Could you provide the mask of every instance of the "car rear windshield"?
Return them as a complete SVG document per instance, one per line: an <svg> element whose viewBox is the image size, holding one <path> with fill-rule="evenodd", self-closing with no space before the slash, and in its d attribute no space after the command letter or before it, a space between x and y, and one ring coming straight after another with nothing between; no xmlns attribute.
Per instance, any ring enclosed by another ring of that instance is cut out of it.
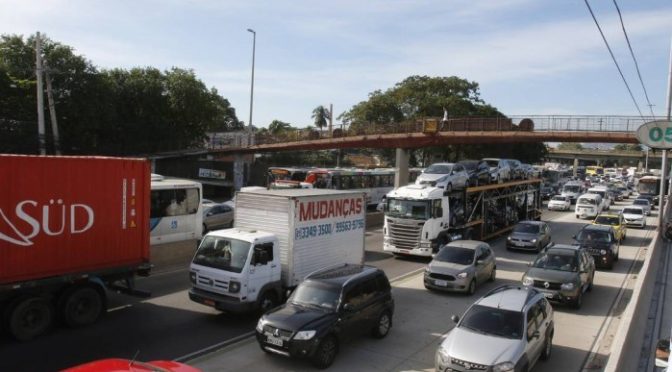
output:
<svg viewBox="0 0 672 372"><path fill-rule="evenodd" d="M499 161L497 160L484 160L490 168L491 167L498 167L499 163Z"/></svg>
<svg viewBox="0 0 672 372"><path fill-rule="evenodd" d="M453 263L457 264L466 265L471 265L474 259L475 251L472 249L450 246L445 246L438 252L434 259L435 260L441 262Z"/></svg>
<svg viewBox="0 0 672 372"><path fill-rule="evenodd" d="M466 170L471 171L476 169L478 165L478 162L476 161L462 161L457 164L461 164Z"/></svg>
<svg viewBox="0 0 672 372"><path fill-rule="evenodd" d="M648 200L641 199L637 199L632 203L635 205L649 205L650 203L649 204Z"/></svg>
<svg viewBox="0 0 672 372"><path fill-rule="evenodd" d="M513 232L535 234L539 232L539 225L527 224L519 224L514 227Z"/></svg>
<svg viewBox="0 0 672 372"><path fill-rule="evenodd" d="M595 223L605 225L619 225L619 217L613 216L599 216L595 219Z"/></svg>
<svg viewBox="0 0 672 372"><path fill-rule="evenodd" d="M464 316L463 320L460 323L458 327L489 335L512 339L522 339L523 333L523 316L521 312L506 310L478 305L474 305L470 309Z"/></svg>
<svg viewBox="0 0 672 372"><path fill-rule="evenodd" d="M555 196L551 199L554 201L560 201L565 202L566 200L566 198L561 196Z"/></svg>
<svg viewBox="0 0 672 372"><path fill-rule="evenodd" d="M532 266L536 268L563 271L574 272L578 270L578 261L574 251L565 250L551 250L539 255Z"/></svg>

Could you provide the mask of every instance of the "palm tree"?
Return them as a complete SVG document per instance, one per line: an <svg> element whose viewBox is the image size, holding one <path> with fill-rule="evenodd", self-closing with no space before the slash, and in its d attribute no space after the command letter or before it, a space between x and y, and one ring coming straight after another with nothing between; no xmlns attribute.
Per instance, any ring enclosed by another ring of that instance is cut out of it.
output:
<svg viewBox="0 0 672 372"><path fill-rule="evenodd" d="M290 129L291 125L288 123L278 120L273 120L269 125L268 130L274 135L276 135L286 131Z"/></svg>
<svg viewBox="0 0 672 372"><path fill-rule="evenodd" d="M328 109L321 105L314 109L312 113L312 117L314 121L315 126L319 128L321 133L323 127L327 126L327 121L328 121L330 117L330 113Z"/></svg>

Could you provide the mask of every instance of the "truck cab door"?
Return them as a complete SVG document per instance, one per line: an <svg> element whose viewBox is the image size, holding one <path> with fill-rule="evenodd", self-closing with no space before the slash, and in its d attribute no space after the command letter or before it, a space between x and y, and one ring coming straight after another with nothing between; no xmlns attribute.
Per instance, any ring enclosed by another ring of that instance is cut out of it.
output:
<svg viewBox="0 0 672 372"><path fill-rule="evenodd" d="M279 257L276 258L277 254L277 250L274 249L274 242L267 242L263 243L258 243L253 246L252 259L251 257L248 280L248 292L251 298L258 297L266 284L272 282L274 278L274 272L278 268Z"/></svg>

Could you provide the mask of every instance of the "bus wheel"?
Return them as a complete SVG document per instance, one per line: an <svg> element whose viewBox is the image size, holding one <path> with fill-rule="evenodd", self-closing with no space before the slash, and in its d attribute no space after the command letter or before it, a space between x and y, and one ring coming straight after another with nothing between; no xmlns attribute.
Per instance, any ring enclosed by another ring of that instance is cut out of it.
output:
<svg viewBox="0 0 672 372"><path fill-rule="evenodd" d="M28 341L42 334L51 326L53 318L53 309L50 303L46 299L38 297L25 297L18 300L10 306L8 313L7 325L9 330L13 337L20 341Z"/></svg>

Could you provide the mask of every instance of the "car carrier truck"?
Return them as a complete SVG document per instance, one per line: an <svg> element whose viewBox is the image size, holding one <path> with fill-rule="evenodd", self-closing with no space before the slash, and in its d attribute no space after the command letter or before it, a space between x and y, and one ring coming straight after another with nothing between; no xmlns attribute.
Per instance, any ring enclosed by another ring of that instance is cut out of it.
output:
<svg viewBox="0 0 672 372"><path fill-rule="evenodd" d="M19 340L28 340L37 336L49 328L55 318L60 318L67 326L76 327L92 324L104 313L106 306L106 288L137 295L149 295L133 287L135 275L148 275L150 270L149 218L150 166L146 160L102 157L75 157L0 155L0 266L0 314L5 314L2 328Z"/></svg>
<svg viewBox="0 0 672 372"><path fill-rule="evenodd" d="M440 187L432 187L424 185L410 185L398 188L387 194L384 209L384 235L383 250L397 255L432 256L441 246L453 240L466 239L486 240L509 231L520 220L538 220L541 216L540 179L531 179L483 186L471 187L461 191L447 191Z"/></svg>
<svg viewBox="0 0 672 372"><path fill-rule="evenodd" d="M365 193L358 192L318 189L287 189L283 190L258 190L239 192L235 196L234 228L214 231L204 236L190 266L190 277L192 285L189 295L191 300L224 311L232 312L265 311L284 301L288 293L294 288L310 273L328 266L346 263L364 264L364 249L366 202Z"/></svg>

